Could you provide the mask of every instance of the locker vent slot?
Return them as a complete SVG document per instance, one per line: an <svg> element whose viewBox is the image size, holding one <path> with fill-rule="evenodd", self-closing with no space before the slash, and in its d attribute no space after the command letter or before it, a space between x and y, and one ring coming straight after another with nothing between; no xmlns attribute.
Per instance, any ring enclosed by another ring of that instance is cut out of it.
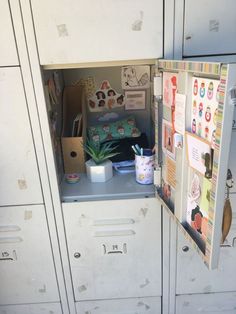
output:
<svg viewBox="0 0 236 314"><path fill-rule="evenodd" d="M133 235L136 233L132 230L111 230L107 231L96 231L94 234L95 237L104 237L121 236L128 236Z"/></svg>

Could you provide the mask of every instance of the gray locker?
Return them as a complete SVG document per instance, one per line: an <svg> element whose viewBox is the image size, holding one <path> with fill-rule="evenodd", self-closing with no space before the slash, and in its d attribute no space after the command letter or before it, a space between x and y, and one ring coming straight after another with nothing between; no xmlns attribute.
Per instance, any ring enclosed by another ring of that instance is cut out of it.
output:
<svg viewBox="0 0 236 314"><path fill-rule="evenodd" d="M71 0L67 1L63 0L54 0L47 3L43 1L35 0L31 0L32 10L39 53L40 63L45 65L91 62L99 62L108 61L159 58L163 56L163 0L147 0L144 5L143 0L136 0L135 5L131 2L115 1Z"/></svg>
<svg viewBox="0 0 236 314"><path fill-rule="evenodd" d="M0 55L0 66L9 66L18 65L19 63L17 53L16 46L13 29L11 18L11 12L10 14L9 4L7 0L1 0L0 21L0 40L1 44Z"/></svg>
<svg viewBox="0 0 236 314"><path fill-rule="evenodd" d="M47 304L32 304L20 305L4 306L0 306L0 314L62 314L61 306L60 303L49 303Z"/></svg>
<svg viewBox="0 0 236 314"><path fill-rule="evenodd" d="M0 305L48 302L59 302L59 296L56 277L47 226L44 205L27 205L29 206L5 207L0 207L0 280L1 284L0 295Z"/></svg>
<svg viewBox="0 0 236 314"><path fill-rule="evenodd" d="M76 303L77 314L136 314L161 314L161 297L152 297L150 298L132 298L128 299L110 300L93 301L79 302Z"/></svg>
<svg viewBox="0 0 236 314"><path fill-rule="evenodd" d="M75 297L75 301L86 300L154 296L161 296L161 284L162 280L161 273L161 207L158 201L154 198L148 199L137 199L73 203L64 203L63 206L67 239Z"/></svg>
<svg viewBox="0 0 236 314"><path fill-rule="evenodd" d="M19 67L4 67L0 69L0 127L1 131L0 144L1 149L0 156L1 160L0 165L0 171L1 175L0 180L0 206L31 204L36 204L43 203L42 194L34 146L28 112L21 72Z"/></svg>
<svg viewBox="0 0 236 314"><path fill-rule="evenodd" d="M189 295L185 295L177 296L176 303L176 314L199 314L203 313L212 314L235 314L236 302L236 293L219 293L217 294L207 294Z"/></svg>
<svg viewBox="0 0 236 314"><path fill-rule="evenodd" d="M201 0L197 1L189 0L185 1L184 16L184 43L183 56L193 56L216 55L231 53L236 53L236 45L235 41L236 33L236 14L235 16L236 2L233 0L218 1L212 0L205 1Z"/></svg>
<svg viewBox="0 0 236 314"><path fill-rule="evenodd" d="M178 232L177 260L176 281L176 294L203 293L211 293L229 291L236 291L235 269L236 251L236 194L231 194L230 197L233 213L233 219L229 235L228 235L224 244L220 250L220 259L218 268L210 271L206 268L201 259L193 249L188 246L188 243L181 233L182 232ZM188 247L188 251L186 251L186 247Z"/></svg>

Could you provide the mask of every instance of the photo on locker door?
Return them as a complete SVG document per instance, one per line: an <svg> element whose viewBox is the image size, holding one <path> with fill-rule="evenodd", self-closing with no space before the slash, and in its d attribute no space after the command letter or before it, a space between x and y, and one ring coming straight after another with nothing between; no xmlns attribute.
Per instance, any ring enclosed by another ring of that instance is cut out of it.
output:
<svg viewBox="0 0 236 314"><path fill-rule="evenodd" d="M168 182L163 179L162 178L162 183L161 187L158 191L159 194L163 200L168 206L170 210L174 213L174 207L175 191Z"/></svg>
<svg viewBox="0 0 236 314"><path fill-rule="evenodd" d="M173 159L175 159L175 154L174 135L174 131L171 123L166 120L163 119L162 122L162 147L163 153L167 155Z"/></svg>
<svg viewBox="0 0 236 314"><path fill-rule="evenodd" d="M165 117L169 116L171 122L174 128L175 122L175 109L176 95L177 91L178 77L177 73L171 72L163 72L163 114Z"/></svg>
<svg viewBox="0 0 236 314"><path fill-rule="evenodd" d="M219 85L220 81L215 79L209 79L197 77L192 77L192 104L191 121L192 125L191 128L191 132L206 140L210 143L212 148L214 149L215 141L215 134L218 112L219 89Z"/></svg>
<svg viewBox="0 0 236 314"><path fill-rule="evenodd" d="M207 237L207 233L209 213L210 202L211 186L211 181L193 170L190 170L188 185L187 207L186 212L186 220L189 225L196 232L200 235L201 239L205 242Z"/></svg>

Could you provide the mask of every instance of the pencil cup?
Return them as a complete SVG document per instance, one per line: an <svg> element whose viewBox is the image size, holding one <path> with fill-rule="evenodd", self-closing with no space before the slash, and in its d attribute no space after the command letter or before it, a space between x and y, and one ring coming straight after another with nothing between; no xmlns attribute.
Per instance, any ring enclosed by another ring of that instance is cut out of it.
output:
<svg viewBox="0 0 236 314"><path fill-rule="evenodd" d="M148 185L146 184L151 184L153 183L154 169L154 156L152 153L151 149L144 149L143 152L143 156L139 155L135 155L135 164L136 180L138 183Z"/></svg>

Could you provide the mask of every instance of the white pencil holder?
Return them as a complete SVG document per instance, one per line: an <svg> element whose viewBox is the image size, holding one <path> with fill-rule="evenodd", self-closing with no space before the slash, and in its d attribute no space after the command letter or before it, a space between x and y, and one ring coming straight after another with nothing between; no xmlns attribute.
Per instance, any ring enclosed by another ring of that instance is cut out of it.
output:
<svg viewBox="0 0 236 314"><path fill-rule="evenodd" d="M135 164L136 180L138 183L148 185L146 184L151 184L153 183L154 171L154 156L149 149L144 149L144 151L143 156L137 155L135 155Z"/></svg>

